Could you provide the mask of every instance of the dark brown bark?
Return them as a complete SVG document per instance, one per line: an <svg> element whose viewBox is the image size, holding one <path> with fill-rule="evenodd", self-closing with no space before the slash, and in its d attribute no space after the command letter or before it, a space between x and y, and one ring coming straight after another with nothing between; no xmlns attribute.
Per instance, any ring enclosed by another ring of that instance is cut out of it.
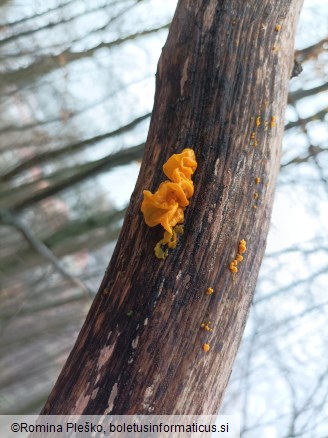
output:
<svg viewBox="0 0 328 438"><path fill-rule="evenodd" d="M287 97L287 87L293 64L293 43L296 23L303 0L254 0L246 2L241 0L180 0L158 66L154 109L141 170L115 251L98 293L72 352L43 410L44 414L76 413L149 414L208 414L217 412L227 383L244 328L264 250L277 175L280 165L280 150ZM178 246L164 262L154 258L153 248L162 235L162 228L147 228L140 212L143 189L155 190L164 178L161 167L168 157L186 147L194 149L199 164L194 178L195 193L186 211L185 232ZM228 267L235 255L241 238L246 240L248 249L237 274L233 277ZM213 332L201 331L200 324L212 320ZM209 342L211 349L207 354L202 349L203 342ZM256 131L257 147L252 146L251 133ZM276 116L277 126L270 128L271 117ZM208 287L214 287L214 294L210 296L205 293ZM257 116L261 116L261 127L255 124ZM255 203L252 195L256 192L260 195ZM261 184L255 185L256 177L261 178Z"/></svg>

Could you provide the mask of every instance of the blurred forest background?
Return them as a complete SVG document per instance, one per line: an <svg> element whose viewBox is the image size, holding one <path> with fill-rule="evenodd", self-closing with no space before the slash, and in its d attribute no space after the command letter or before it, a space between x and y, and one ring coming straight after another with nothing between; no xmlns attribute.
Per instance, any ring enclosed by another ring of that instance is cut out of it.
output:
<svg viewBox="0 0 328 438"><path fill-rule="evenodd" d="M0 286L0 413L38 413L47 396L74 342L110 259L138 172L152 109L156 66L177 2L173 0L0 0ZM291 80L281 169L267 250L244 338L234 367L221 412L242 415L242 437L328 437L328 237L327 232L328 210L328 4L320 0L305 0L298 32L295 57L303 66L303 74Z"/></svg>

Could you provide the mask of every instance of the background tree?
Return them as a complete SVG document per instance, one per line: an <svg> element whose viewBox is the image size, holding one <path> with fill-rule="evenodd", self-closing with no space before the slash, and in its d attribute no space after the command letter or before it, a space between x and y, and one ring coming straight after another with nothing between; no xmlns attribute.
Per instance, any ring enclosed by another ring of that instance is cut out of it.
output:
<svg viewBox="0 0 328 438"><path fill-rule="evenodd" d="M105 2L88 5L81 2L56 2L24 6L13 1L1 6L2 34L2 77L1 163L3 176L21 163L31 163L20 172L1 183L1 207L8 210L19 195L20 200L47 187L66 171L68 176L81 165L144 142L147 125L147 118L114 136L100 137L107 132L114 132L150 111L155 64L166 34L165 29L141 36L142 30L160 28L168 23L175 6L172 1L171 9L156 7L148 14L153 2L138 2L132 10L125 13L117 8L132 6L133 2ZM224 409L235 412L239 406L245 420L244 436L255 436L275 424L278 437L288 424L295 425L295 434L306 436L310 428L319 436L327 409L325 401L326 342L324 325L326 308L325 289L327 270L327 240L323 218L326 193L325 170L327 129L325 121L327 94L324 87L327 80L327 57L326 10L322 2L306 2L299 32L297 57L303 64L303 74L291 81L292 92L301 92L288 111L284 153L269 244L247 330L228 389ZM101 246L117 235L120 218L138 170L138 162L106 173L109 161L97 170L97 178L80 180L31 204L11 213L53 252L67 273L83 282L85 290L59 272L53 262L37 251L24 236L24 227L8 226L8 216L1 230L1 269L2 277L1 308L2 327L1 362L1 412L37 412L63 363L88 308L91 285L99 283L113 245ZM33 78L36 68L17 82L13 73L21 68L41 62L45 54L55 58L53 70ZM65 62L57 55L66 50L83 52L94 46L117 39L122 40L131 34L136 36L108 48L102 47L77 59ZM87 142L69 154L41 157L43 153L66 147L67 139L72 143ZM42 159L38 167L28 160L28 156ZM274 395L267 381L276 381ZM115 175L119 175L120 189L118 196ZM284 373L277 363L278 357L284 366ZM263 411L258 419L258 406L263 406ZM113 165L129 163L128 158ZM92 95L84 91L92 85ZM110 15L111 25L104 27ZM136 66L135 77L130 74ZM126 183L131 172L131 182Z"/></svg>

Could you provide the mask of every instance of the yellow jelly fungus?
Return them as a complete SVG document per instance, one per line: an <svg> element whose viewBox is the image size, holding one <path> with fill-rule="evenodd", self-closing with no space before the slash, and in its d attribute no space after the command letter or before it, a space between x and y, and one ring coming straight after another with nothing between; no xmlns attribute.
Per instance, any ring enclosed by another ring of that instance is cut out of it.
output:
<svg viewBox="0 0 328 438"><path fill-rule="evenodd" d="M258 177L255 178L255 183L258 184L261 182L261 179Z"/></svg>
<svg viewBox="0 0 328 438"><path fill-rule="evenodd" d="M281 25L280 24L276 24L275 29L276 32L279 32L281 28Z"/></svg>
<svg viewBox="0 0 328 438"><path fill-rule="evenodd" d="M237 273L238 272L238 268L236 266L232 266L229 268L232 273Z"/></svg>
<svg viewBox="0 0 328 438"><path fill-rule="evenodd" d="M208 352L210 348L209 344L205 343L204 345L203 343L203 348L204 352Z"/></svg>
<svg viewBox="0 0 328 438"><path fill-rule="evenodd" d="M255 138L255 132L252 132L251 137L252 140L256 139Z"/></svg>
<svg viewBox="0 0 328 438"><path fill-rule="evenodd" d="M255 123L258 128L261 124L261 119L259 115L256 119Z"/></svg>
<svg viewBox="0 0 328 438"><path fill-rule="evenodd" d="M163 172L171 181L167 180L160 184L157 191L154 194L147 190L143 191L144 197L141 207L145 222L148 226L153 227L157 225L162 225L165 230L163 239L158 242L155 247L155 256L161 259L165 259L168 254L168 249L164 247L172 248L176 247L178 234L183 234L183 229L182 224L184 220L184 210L189 204L189 198L191 198L194 192L194 187L191 178L197 167L197 163L193 149L185 149L179 154L173 154L163 166Z"/></svg>
<svg viewBox="0 0 328 438"><path fill-rule="evenodd" d="M214 292L213 288L208 288L206 292L207 294L208 295L214 294L212 293Z"/></svg>
<svg viewBox="0 0 328 438"><path fill-rule="evenodd" d="M276 125L276 117L274 116L271 117L270 127L271 129L275 127Z"/></svg>
<svg viewBox="0 0 328 438"><path fill-rule="evenodd" d="M259 195L257 192L253 194L253 198L254 200L258 199Z"/></svg>
<svg viewBox="0 0 328 438"><path fill-rule="evenodd" d="M236 259L237 261L238 259L238 263L239 262L243 261L243 256L239 254L237 254Z"/></svg>
<svg viewBox="0 0 328 438"><path fill-rule="evenodd" d="M162 249L166 246L171 249L175 248L177 244L178 239L178 235L184 234L183 233L183 226L181 225L176 225L172 230L172 234L171 234L167 231L164 232L164 237L158 242L157 243L154 249L155 255L157 258L161 259L165 259L168 255L168 249Z"/></svg>

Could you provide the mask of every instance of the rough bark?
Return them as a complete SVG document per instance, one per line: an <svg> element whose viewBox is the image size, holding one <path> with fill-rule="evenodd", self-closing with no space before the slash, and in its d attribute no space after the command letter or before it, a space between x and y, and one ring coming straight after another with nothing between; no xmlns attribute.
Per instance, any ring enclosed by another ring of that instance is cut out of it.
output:
<svg viewBox="0 0 328 438"><path fill-rule="evenodd" d="M93 414L210 414L218 411L245 325L264 251L280 158L288 83L293 65L293 39L302 0L221 0L180 0L158 65L154 108L141 170L115 251L93 304L73 350L43 410L44 414L76 413ZM171 154L179 152L186 147L194 149L199 164L194 178L195 193L186 211L185 232L178 246L164 262L154 258L153 248L164 232L159 228L150 228L145 225L140 209L143 188L155 191L164 177L161 167ZM247 240L247 251L237 274L233 276L228 268L236 253L240 239ZM212 321L213 333L200 330L200 324ZM211 344L207 354L201 349L204 342ZM205 292L208 287L214 287L214 293L209 296ZM276 126L270 127L271 116L276 116ZM255 148L251 137L254 131L257 143ZM260 115L261 125L256 128L256 119ZM258 200L252 199L255 192L259 194ZM258 184L254 183L257 177L262 181Z"/></svg>

